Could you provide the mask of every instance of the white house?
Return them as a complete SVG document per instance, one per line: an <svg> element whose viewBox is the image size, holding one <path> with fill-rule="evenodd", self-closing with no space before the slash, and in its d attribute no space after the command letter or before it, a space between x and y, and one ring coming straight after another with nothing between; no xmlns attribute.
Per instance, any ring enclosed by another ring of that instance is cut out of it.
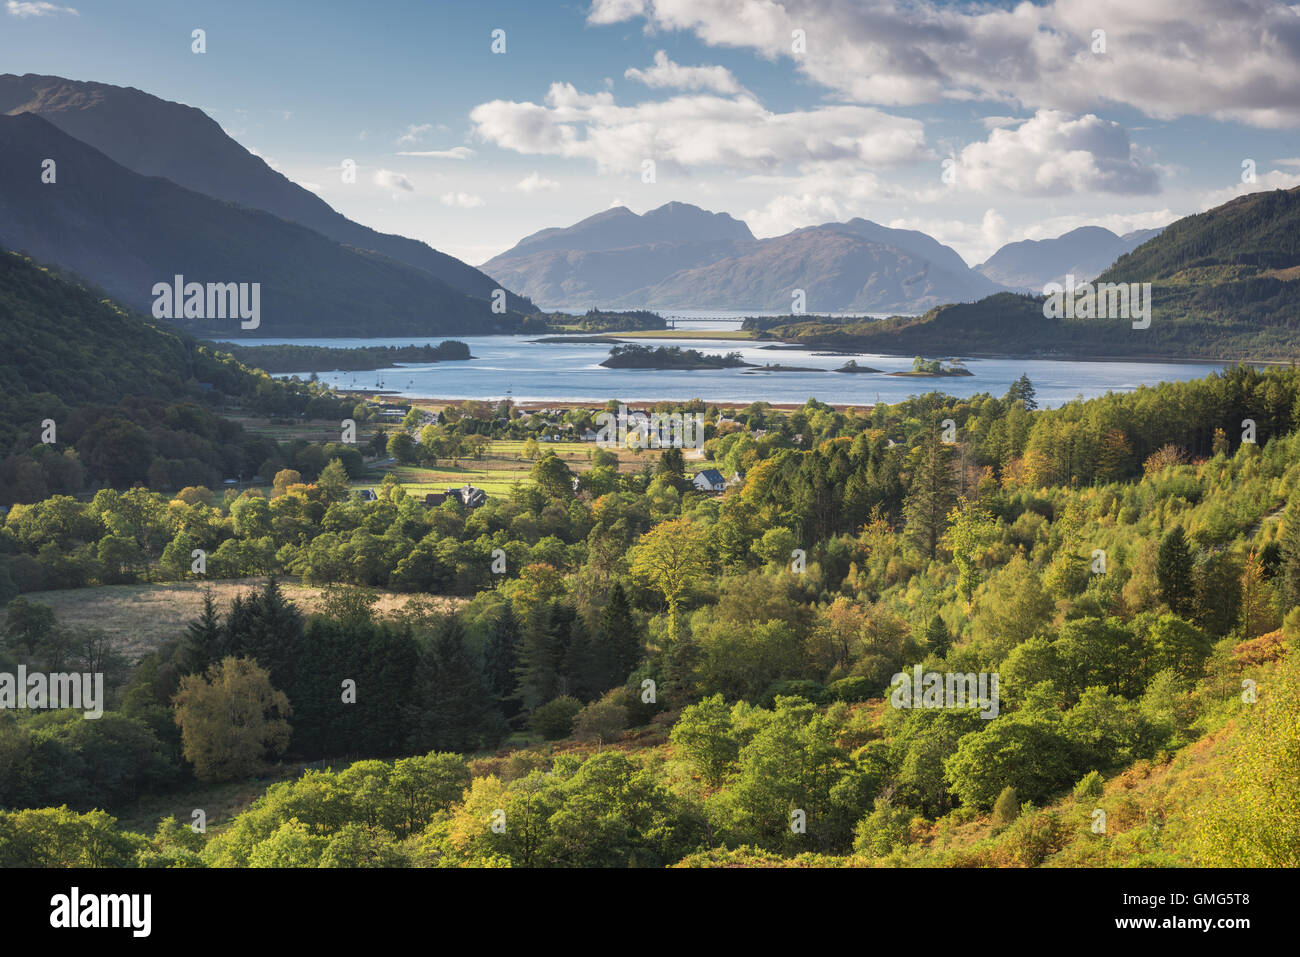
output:
<svg viewBox="0 0 1300 957"><path fill-rule="evenodd" d="M726 487L726 481L721 473L716 469L705 469L696 473L693 479L693 484L698 490L713 492L723 491Z"/></svg>

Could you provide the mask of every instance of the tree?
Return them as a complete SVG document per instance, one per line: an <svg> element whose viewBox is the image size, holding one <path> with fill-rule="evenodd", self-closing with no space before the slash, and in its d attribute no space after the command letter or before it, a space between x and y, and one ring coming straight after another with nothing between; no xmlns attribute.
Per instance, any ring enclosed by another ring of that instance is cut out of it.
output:
<svg viewBox="0 0 1300 957"><path fill-rule="evenodd" d="M1007 786L1000 793L992 809L992 818L995 828L1005 828L1015 821L1020 813L1020 807L1017 797L1015 787Z"/></svg>
<svg viewBox="0 0 1300 957"><path fill-rule="evenodd" d="M535 709L530 720L531 728L547 740L556 740L566 737L572 733L575 719L583 706L579 700L570 696L560 696L549 701Z"/></svg>
<svg viewBox="0 0 1300 957"><path fill-rule="evenodd" d="M1300 606L1300 500L1296 500L1287 510L1283 518L1280 538L1281 566L1279 576L1279 607L1284 610Z"/></svg>
<svg viewBox="0 0 1300 957"><path fill-rule="evenodd" d="M520 710L520 703L516 695L517 675L519 664L520 629L518 620L509 604L504 604L490 623L484 654L484 678L489 689L499 703L506 718L511 718Z"/></svg>
<svg viewBox="0 0 1300 957"><path fill-rule="evenodd" d="M1157 559L1157 577L1160 597L1177 616L1189 618L1193 611L1196 592L1193 571L1193 559L1183 528L1177 524L1162 538Z"/></svg>
<svg viewBox="0 0 1300 957"><path fill-rule="evenodd" d="M668 606L670 638L675 642L682 637L680 610L681 601L693 583L701 579L708 572L711 562L704 529L684 517L661 523L645 534L633 552L631 567L632 573L661 592Z"/></svg>
<svg viewBox="0 0 1300 957"><path fill-rule="evenodd" d="M182 665L186 673L195 674L200 673L229 654L228 634L217 611L213 592L209 588L204 590L203 609L199 617L187 624L182 659Z"/></svg>
<svg viewBox="0 0 1300 957"><path fill-rule="evenodd" d="M1204 670L1204 663L1213 649L1213 639L1194 625L1175 615L1166 613L1155 622L1147 637L1152 650L1153 670L1170 669L1186 679L1198 679Z"/></svg>
<svg viewBox="0 0 1300 957"><path fill-rule="evenodd" d="M1064 732L1059 715L1054 712L1023 708L991 721L986 729L966 735L961 739L954 754L945 763L945 774L963 803L987 808L993 805L1006 787L1013 787L1023 799L1039 802L1076 780L1081 770L1076 747Z"/></svg>
<svg viewBox="0 0 1300 957"><path fill-rule="evenodd" d="M542 458L535 462L530 472L530 476L543 493L553 499L567 500L573 498L573 474L569 467L552 451L548 451Z"/></svg>
<svg viewBox="0 0 1300 957"><path fill-rule="evenodd" d="M675 749L686 758L709 787L719 788L729 771L733 769L739 753L739 744L734 734L731 712L720 693L684 708L670 733L670 741Z"/></svg>
<svg viewBox="0 0 1300 957"><path fill-rule="evenodd" d="M944 621L940 615L935 614L928 624L925 635L927 647L932 654L941 657L946 657L952 640Z"/></svg>
<svg viewBox="0 0 1300 957"><path fill-rule="evenodd" d="M955 480L951 462L952 448L942 442L936 427L912 453L914 462L910 484L904 507L908 534L928 558L934 559L944 528L945 522L956 500Z"/></svg>
<svg viewBox="0 0 1300 957"><path fill-rule="evenodd" d="M276 495L283 495L290 486L303 483L303 479L300 472L293 469L285 468L277 472L273 479L273 488Z"/></svg>
<svg viewBox="0 0 1300 957"><path fill-rule="evenodd" d="M530 437L523 443L522 456L530 461L536 461L541 453L539 444L535 438Z"/></svg>
<svg viewBox="0 0 1300 957"><path fill-rule="evenodd" d="M1272 601L1273 588L1265 578L1263 564L1257 552L1252 550L1247 558L1240 581L1241 604L1240 609L1241 636L1242 640L1250 640L1276 628L1278 624Z"/></svg>
<svg viewBox="0 0 1300 957"><path fill-rule="evenodd" d="M398 430L388 439L386 450L388 455L393 458L400 464L411 464L416 461L417 453L416 443L410 434L404 431Z"/></svg>
<svg viewBox="0 0 1300 957"><path fill-rule="evenodd" d="M340 458L332 458L320 474L315 484L321 490L324 501L328 504L347 500L349 493L349 476Z"/></svg>
<svg viewBox="0 0 1300 957"><path fill-rule="evenodd" d="M640 664L644 650L644 635L634 613L625 589L621 582L616 581L611 588L608 601L601 613L596 648L597 673L600 679L602 690L624 681Z"/></svg>
<svg viewBox="0 0 1300 957"><path fill-rule="evenodd" d="M1120 480L1128 474L1131 467L1133 450L1123 429L1114 428L1107 431L1103 437L1098 451L1095 474L1098 479L1104 482L1110 482Z"/></svg>
<svg viewBox="0 0 1300 957"><path fill-rule="evenodd" d="M303 635L303 618L293 603L285 599L276 579L272 576L261 590L233 598L226 620L226 633L228 653L239 657L252 658L268 671L273 684L281 688L292 687L295 668L300 655Z"/></svg>
<svg viewBox="0 0 1300 957"><path fill-rule="evenodd" d="M184 757L194 765L196 776L205 781L237 780L256 771L265 758L280 755L288 745L292 729L286 719L292 714L287 696L273 687L268 672L249 659L228 657L210 668L205 675L186 675L181 678L179 690L173 699L175 721L181 730Z"/></svg>
<svg viewBox="0 0 1300 957"><path fill-rule="evenodd" d="M1031 411L1037 408L1035 390L1027 374L1023 374L1013 383L1005 397L1007 401L1012 403L1018 401L1023 402L1025 409Z"/></svg>
<svg viewBox="0 0 1300 957"><path fill-rule="evenodd" d="M628 709L617 700L622 689L616 689L603 697L586 705L574 718L573 729L575 737L582 741L595 740L598 745L621 736L628 726Z"/></svg>
<svg viewBox="0 0 1300 957"><path fill-rule="evenodd" d="M977 502L961 497L948 516L950 524L943 538L944 545L952 554L954 563L958 570L957 584L959 592L969 604L980 581L978 562L984 550L995 540L997 526L990 512Z"/></svg>
<svg viewBox="0 0 1300 957"><path fill-rule="evenodd" d="M408 710L411 747L422 751L435 750L468 753L485 746L495 746L504 731L504 723L486 686L481 672L465 646L464 631L456 616L449 616L443 622L430 645L421 656L416 673L413 705Z"/></svg>

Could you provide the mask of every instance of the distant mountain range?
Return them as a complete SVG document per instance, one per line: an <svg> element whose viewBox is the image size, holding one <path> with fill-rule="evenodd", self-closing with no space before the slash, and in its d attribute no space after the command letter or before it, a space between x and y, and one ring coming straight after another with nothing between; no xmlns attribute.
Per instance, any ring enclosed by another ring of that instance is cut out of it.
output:
<svg viewBox="0 0 1300 957"><path fill-rule="evenodd" d="M792 309L795 290L804 290L806 312L919 313L945 303L973 301L1006 289L1041 292L1044 283L1073 272L1079 281L1092 278L1158 230L1118 236L1106 229L1087 227L1053 240L1013 243L973 270L956 251L919 231L889 228L861 218L799 229L778 237L757 240L745 224L729 216L675 201L639 216L623 206L606 210L566 228L549 228L529 236L481 266L483 271L546 307L555 309L618 308L707 308L782 312Z"/></svg>
<svg viewBox="0 0 1300 957"><path fill-rule="evenodd" d="M1093 280L1119 258L1160 233L1160 229L1141 230L1119 235L1103 227L1089 226L1075 229L1054 239L1015 241L1002 247L989 259L974 269L1000 285L1011 290L1040 295L1048 282L1064 283L1066 275L1074 275L1076 283Z"/></svg>
<svg viewBox="0 0 1300 957"><path fill-rule="evenodd" d="M508 317L492 313L489 300L499 284L480 271L421 242L378 232L348 220L311 192L295 184L233 140L204 112L129 88L29 74L0 76L0 120L6 121L6 142L20 148L59 143L80 163L90 155L78 143L111 162L92 162L86 173L121 178L111 167L136 175L131 188L152 194L154 202L141 209L117 207L113 223L97 220L94 208L81 213L64 202L56 203L64 220L40 221L40 201L56 201L63 186L79 189L103 205L102 182L69 180L57 153L41 154L61 164L55 185L43 184L24 167L20 179L0 183L0 243L76 271L135 306L141 304L140 277L166 267L167 256L144 256L120 239L145 240L151 231L173 236L180 222L147 221L145 214L169 217L165 199L181 195L155 183L168 182L212 201L188 207L189 214L252 226L259 219L218 211L221 206L268 213L301 234L270 225L261 240L220 233L186 244L187 274L199 280L259 279L256 271L237 276L229 270L240 265L237 252L229 263L230 246L249 244L270 255L269 270L288 269L297 288L264 289L296 332L324 332L315 320L339 321L338 334L371 335L417 332L429 335L496 328L504 332L521 312L535 312L534 304L507 291ZM271 234L296 237L316 254L305 259L292 246L276 257ZM369 306L377 272L392 272L396 288ZM39 117L66 137L60 143L35 124L19 122L24 116ZM367 277L351 281L354 270ZM342 303L332 296L344 290Z"/></svg>

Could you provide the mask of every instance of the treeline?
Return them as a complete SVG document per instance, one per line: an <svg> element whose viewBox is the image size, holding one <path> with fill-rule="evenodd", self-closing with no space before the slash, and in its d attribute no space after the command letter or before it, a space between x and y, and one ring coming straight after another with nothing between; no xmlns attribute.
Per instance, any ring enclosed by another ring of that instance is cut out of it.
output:
<svg viewBox="0 0 1300 957"><path fill-rule="evenodd" d="M683 369L729 368L748 366L738 351L725 354L709 354L696 350L673 346L657 347L627 344L614 346L610 351L610 356L600 364L610 368Z"/></svg>
<svg viewBox="0 0 1300 957"><path fill-rule="evenodd" d="M245 365L271 373L308 372L335 370L358 371L388 368L398 363L421 363L472 359L469 348L463 341L447 340L436 345L376 346L341 348L305 345L268 345L248 346L232 343L212 344L213 348L225 351Z"/></svg>

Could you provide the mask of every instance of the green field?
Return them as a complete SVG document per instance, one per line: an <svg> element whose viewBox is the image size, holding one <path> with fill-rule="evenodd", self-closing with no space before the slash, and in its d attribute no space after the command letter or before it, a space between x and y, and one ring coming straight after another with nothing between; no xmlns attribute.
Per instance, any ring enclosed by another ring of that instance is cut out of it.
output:
<svg viewBox="0 0 1300 957"><path fill-rule="evenodd" d="M755 333L748 330L694 330L670 329L666 330L620 332L606 334L621 339L685 339L726 340L755 340Z"/></svg>
<svg viewBox="0 0 1300 957"><path fill-rule="evenodd" d="M482 459L464 458L435 467L393 466L380 470L381 474L393 473L408 493L421 498L429 492L444 492L450 487L462 487L467 484L483 489L490 496L508 496L516 482L529 484L533 461L523 458L524 440L493 440ZM541 455L552 452L560 458L577 474L591 468L589 456L597 449L594 443L573 442L538 443ZM619 454L621 472L638 471L648 455L653 462L659 454L653 451L642 454L626 449ZM356 488L375 487L377 481L354 482Z"/></svg>

